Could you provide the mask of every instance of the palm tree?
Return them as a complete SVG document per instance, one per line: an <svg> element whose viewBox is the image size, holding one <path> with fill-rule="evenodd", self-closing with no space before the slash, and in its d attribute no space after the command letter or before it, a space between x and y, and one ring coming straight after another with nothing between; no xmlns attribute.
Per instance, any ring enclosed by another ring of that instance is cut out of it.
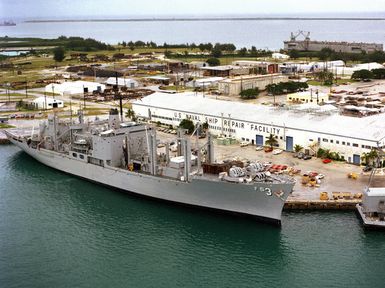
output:
<svg viewBox="0 0 385 288"><path fill-rule="evenodd" d="M129 118L134 121L135 121L136 118L135 113L130 107L127 111L125 116Z"/></svg>
<svg viewBox="0 0 385 288"><path fill-rule="evenodd" d="M277 137L272 134L270 134L268 138L265 142L266 145L269 145L272 149L273 147L274 146L278 143L278 142L276 138Z"/></svg>
<svg viewBox="0 0 385 288"><path fill-rule="evenodd" d="M301 152L303 149L303 147L301 145L297 144L294 146L294 151L297 153Z"/></svg>
<svg viewBox="0 0 385 288"><path fill-rule="evenodd" d="M365 165L368 165L369 163L369 153L364 152L363 154L362 152L361 159L363 163L364 161Z"/></svg>

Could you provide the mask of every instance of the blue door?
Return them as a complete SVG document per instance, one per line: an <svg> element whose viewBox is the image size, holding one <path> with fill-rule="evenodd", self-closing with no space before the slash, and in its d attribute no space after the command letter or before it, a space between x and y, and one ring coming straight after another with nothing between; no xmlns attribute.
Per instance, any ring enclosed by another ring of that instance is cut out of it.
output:
<svg viewBox="0 0 385 288"><path fill-rule="evenodd" d="M264 146L264 139L263 135L256 135L256 145L259 146Z"/></svg>
<svg viewBox="0 0 385 288"><path fill-rule="evenodd" d="M286 139L286 151L292 152L293 150L293 137L289 136L287 136Z"/></svg>
<svg viewBox="0 0 385 288"><path fill-rule="evenodd" d="M360 160L361 162L360 155L354 154L353 154L353 164L358 165L360 165Z"/></svg>

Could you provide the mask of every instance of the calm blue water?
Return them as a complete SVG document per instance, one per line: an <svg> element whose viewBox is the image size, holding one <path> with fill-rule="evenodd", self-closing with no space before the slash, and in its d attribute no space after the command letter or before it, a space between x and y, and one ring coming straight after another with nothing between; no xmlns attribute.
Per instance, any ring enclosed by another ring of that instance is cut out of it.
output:
<svg viewBox="0 0 385 288"><path fill-rule="evenodd" d="M137 198L101 187L45 167L11 145L0 147L0 287L270 287L384 287L385 271L385 233L363 231L354 213L284 213L282 229L257 223L253 221L184 208Z"/></svg>
<svg viewBox="0 0 385 288"><path fill-rule="evenodd" d="M61 35L89 37L113 44L124 41L136 40L173 43L229 42L241 47L245 46L249 47L253 45L261 49L267 48L274 49L283 49L283 41L289 39L290 33L300 30L311 31L311 38L317 40L356 41L385 43L385 20L359 21L313 20L309 21L299 20L251 20L249 21L181 21L159 22L92 22L70 23L32 23L18 22L17 26L7 27L0 27L0 36L6 36L55 38Z"/></svg>

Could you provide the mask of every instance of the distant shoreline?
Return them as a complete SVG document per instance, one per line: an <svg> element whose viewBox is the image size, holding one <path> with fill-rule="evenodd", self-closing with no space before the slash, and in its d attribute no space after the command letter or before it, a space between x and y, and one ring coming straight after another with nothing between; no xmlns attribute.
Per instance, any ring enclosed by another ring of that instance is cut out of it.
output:
<svg viewBox="0 0 385 288"><path fill-rule="evenodd" d="M182 21L237 21L270 20L286 20L293 21L297 20L312 21L320 20L333 21L369 21L378 20L382 21L385 20L385 17L359 18L361 17L224 17L220 18L210 17L203 17L199 18L133 18L111 19L58 19L36 20L27 20L23 22L28 23L60 23L83 22L159 22Z"/></svg>

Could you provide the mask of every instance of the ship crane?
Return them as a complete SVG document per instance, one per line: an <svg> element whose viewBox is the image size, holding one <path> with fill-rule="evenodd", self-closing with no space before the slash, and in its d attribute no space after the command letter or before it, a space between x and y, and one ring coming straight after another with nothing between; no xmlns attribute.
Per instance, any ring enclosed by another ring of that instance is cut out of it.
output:
<svg viewBox="0 0 385 288"><path fill-rule="evenodd" d="M297 36L298 38L301 34L304 38L304 41L310 41L310 33L309 31L305 31L299 30L295 35L294 32L291 32L291 35L290 40L293 41L297 41Z"/></svg>
<svg viewBox="0 0 385 288"><path fill-rule="evenodd" d="M308 50L309 46L310 38L310 33L309 31L305 31L299 30L298 32L294 34L295 33L291 32L290 41L293 42L297 42L297 37L299 37L301 34L304 38L304 40L298 42L300 42L299 46L301 47L301 50Z"/></svg>

